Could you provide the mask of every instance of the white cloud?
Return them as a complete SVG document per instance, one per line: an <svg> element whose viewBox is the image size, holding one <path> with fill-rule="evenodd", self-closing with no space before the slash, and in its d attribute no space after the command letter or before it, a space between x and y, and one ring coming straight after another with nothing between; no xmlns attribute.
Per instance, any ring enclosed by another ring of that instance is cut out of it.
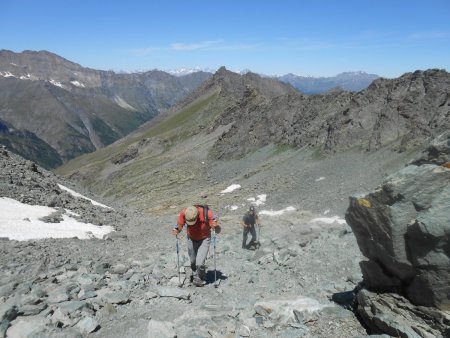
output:
<svg viewBox="0 0 450 338"><path fill-rule="evenodd" d="M417 32L408 36L409 39L416 40L420 40L437 39L441 39L450 37L450 33L446 32Z"/></svg>
<svg viewBox="0 0 450 338"><path fill-rule="evenodd" d="M140 48L125 50L127 52L134 56L139 57L146 56L155 52L158 51L162 50L162 48L160 47L143 47L145 48Z"/></svg>
<svg viewBox="0 0 450 338"><path fill-rule="evenodd" d="M170 45L170 49L177 51L190 51L199 50L220 51L226 51L247 50L255 48L259 46L255 44L235 43L227 43L223 40L214 40L210 41L205 41L194 43L174 43Z"/></svg>
<svg viewBox="0 0 450 338"><path fill-rule="evenodd" d="M203 49L207 49L220 44L224 42L221 40L216 40L214 41L206 41L195 43L172 43L170 46L172 50L187 51Z"/></svg>

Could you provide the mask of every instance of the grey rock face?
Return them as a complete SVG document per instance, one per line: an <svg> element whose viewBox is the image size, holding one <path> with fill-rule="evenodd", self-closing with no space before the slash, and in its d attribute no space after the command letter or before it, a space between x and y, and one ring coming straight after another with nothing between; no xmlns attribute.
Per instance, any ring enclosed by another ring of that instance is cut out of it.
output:
<svg viewBox="0 0 450 338"><path fill-rule="evenodd" d="M436 309L417 306L412 305L407 299L398 295L386 293L377 295L366 290L362 290L358 295L358 311L366 325L374 332L383 332L395 337L419 338L428 337L448 337L450 325L450 316L447 314Z"/></svg>
<svg viewBox="0 0 450 338"><path fill-rule="evenodd" d="M351 197L346 219L354 233L361 251L368 260L360 263L365 283L369 290L387 292L383 294L374 294L364 289L357 294L358 312L368 327L374 332L380 332L402 337L448 337L450 331L448 311L450 307L450 215L448 206L450 205L450 170L447 166L450 153L450 131L433 140L423 156L398 172L388 177L380 188L364 197Z"/></svg>
<svg viewBox="0 0 450 338"><path fill-rule="evenodd" d="M403 293L416 305L435 306L446 310L450 309L450 239L450 215L448 207L450 203L450 169L437 163L445 162L450 153L450 146L448 140L450 132L439 137L427 150L428 155L420 160L420 165L413 164L388 177L382 186L376 191L362 198L352 197L346 215L347 221L354 231L361 251L370 261L361 263L362 272L368 287L380 291L393 291Z"/></svg>
<svg viewBox="0 0 450 338"><path fill-rule="evenodd" d="M366 90L357 93L341 92L333 92L321 95L304 96L298 93L271 98L264 95L259 88L244 91L244 97L215 120L216 126L232 124L231 128L215 143L212 154L216 158L241 156L264 145L273 143L298 147L319 147L328 153L340 152L357 146L370 151L389 145L401 152L423 144L428 137L437 135L449 129L449 99L450 77L448 73L442 70L430 70L404 74L399 78L390 80L382 79L375 80Z"/></svg>
<svg viewBox="0 0 450 338"><path fill-rule="evenodd" d="M107 209L93 205L90 201L73 196L59 187L58 183L68 184L51 172L46 170L32 162L10 152L0 145L0 196L14 199L22 203L36 205L41 205L55 208L55 212L48 216L42 218L41 220L48 223L57 223L61 221L63 216L67 214L69 210L75 213L79 216L72 216L81 221L98 225L102 225L106 224L110 225L118 223L119 220L125 216L123 213L119 213L111 209ZM12 286L4 285L0 287L0 295L8 288ZM99 271L107 270L107 267L99 267ZM118 234L111 234L111 236L121 236Z"/></svg>

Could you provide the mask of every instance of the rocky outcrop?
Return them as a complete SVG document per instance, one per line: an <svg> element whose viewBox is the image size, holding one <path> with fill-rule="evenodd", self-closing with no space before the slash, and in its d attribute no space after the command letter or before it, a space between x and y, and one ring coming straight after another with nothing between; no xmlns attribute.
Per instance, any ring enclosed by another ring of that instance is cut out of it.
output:
<svg viewBox="0 0 450 338"><path fill-rule="evenodd" d="M83 222L90 223L97 225L112 224L116 224L122 221L126 215L121 212L117 212L113 209L100 207L83 198L79 198L74 196L70 193L61 189L58 183L68 184L68 182L64 181L51 172L40 167L33 162L26 160L15 154L8 151L5 147L0 145L0 197L5 197L10 198L25 204L45 206L57 209L57 211L48 216L41 218L45 223L58 223L62 215L70 211L76 213L75 218Z"/></svg>
<svg viewBox="0 0 450 338"><path fill-rule="evenodd" d="M445 311L450 311L450 215L449 211L450 199L450 169L448 168L450 152L450 131L435 139L427 149L423 156L398 172L388 177L380 188L364 197L352 197L346 215L346 220L353 230L362 254L369 259L360 263L367 288L374 291L392 292L404 295L411 303L417 306L433 307ZM430 326L436 329L436 324Z"/></svg>
<svg viewBox="0 0 450 338"><path fill-rule="evenodd" d="M402 152L413 147L420 146L430 137L440 134L450 127L449 113L450 77L446 71L434 69L405 74L397 79L377 79L364 91L356 93L334 91L326 94L307 96L298 93L269 98L262 101L254 93L246 91L242 100L225 112L222 119L216 119L217 125L229 122L228 116L234 116L232 127L214 144L213 157L218 158L240 156L269 143L302 147L316 147L328 153L334 153L358 147L368 151L376 150L388 145L394 150ZM256 87L259 92L261 97L262 91Z"/></svg>
<svg viewBox="0 0 450 338"><path fill-rule="evenodd" d="M416 306L412 304L405 298L397 294L388 293L380 294L373 293L367 290L363 290L358 293L357 299L358 305L357 310L362 320L372 332L382 332L394 337L416 338L441 337L445 338L450 337L450 314L431 307L426 307Z"/></svg>

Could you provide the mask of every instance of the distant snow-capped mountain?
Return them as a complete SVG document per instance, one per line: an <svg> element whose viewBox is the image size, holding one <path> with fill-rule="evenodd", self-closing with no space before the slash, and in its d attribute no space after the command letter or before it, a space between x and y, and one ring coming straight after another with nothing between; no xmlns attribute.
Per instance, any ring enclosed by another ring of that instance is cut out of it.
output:
<svg viewBox="0 0 450 338"><path fill-rule="evenodd" d="M277 77L280 81L288 83L304 93L309 94L313 94L325 92L338 87L348 91L359 91L366 88L376 79L380 78L380 76L373 74L368 74L362 71L357 71L355 72L344 72L332 77L322 77L300 76L291 73Z"/></svg>
<svg viewBox="0 0 450 338"><path fill-rule="evenodd" d="M193 68L189 68L183 67L184 68L173 69L163 70L166 72L172 75L177 76L182 76L192 74L198 72L215 73L216 71L216 69L206 68L197 67Z"/></svg>

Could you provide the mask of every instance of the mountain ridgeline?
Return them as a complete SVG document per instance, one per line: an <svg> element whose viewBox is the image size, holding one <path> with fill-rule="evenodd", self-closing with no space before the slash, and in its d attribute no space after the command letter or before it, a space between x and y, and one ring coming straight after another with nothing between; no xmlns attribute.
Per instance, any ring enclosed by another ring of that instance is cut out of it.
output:
<svg viewBox="0 0 450 338"><path fill-rule="evenodd" d="M292 74L288 74L278 77L278 80L290 84L300 91L306 94L316 94L338 89L349 91L360 91L365 89L375 80L379 78L379 76L374 74L369 74L359 71L361 72L345 72L332 77L311 77L299 76Z"/></svg>
<svg viewBox="0 0 450 338"><path fill-rule="evenodd" d="M446 130L450 127L450 74L443 70L428 70L405 74L397 79L377 79L365 90L357 93L338 91L325 94L308 96L298 93L291 93L273 98L269 98L256 87L250 85L246 88L242 99L218 118L212 128L230 124L231 128L219 138L212 149L213 158L218 158L242 156L265 145L272 143L297 147L315 147L326 153L340 152L355 147L368 151L375 150L387 145L392 145L392 150L403 151L422 144L426 139Z"/></svg>
<svg viewBox="0 0 450 338"><path fill-rule="evenodd" d="M118 74L111 71L103 71L86 68L46 51L26 51L18 53L0 49L0 116L4 127L0 133L0 142L12 150L48 168L85 153L94 151L119 139L137 128L142 124L170 107L178 100L185 96L212 74L200 72L178 77L157 70L140 73L126 74ZM42 147L48 148L47 156L41 156Z"/></svg>
<svg viewBox="0 0 450 338"><path fill-rule="evenodd" d="M396 79L377 79L365 90L357 93L338 91L317 95L304 95L290 85L251 73L241 75L228 71L223 67L185 98L169 109L143 125L135 132L107 147L75 159L58 168L57 172L80 182L99 194L119 199L134 206L148 210L164 209L158 201L170 198L173 205L183 204L190 200L196 200L199 195L208 195L208 188L204 185L205 179L211 186L225 184L227 180L249 180L258 173L267 171L284 150L292 150L300 157L333 154L370 154L379 150L400 158L419 150L428 139L450 128L450 76L445 70L431 70L408 73ZM282 191L279 185L267 187L275 194ZM199 185L206 191L198 192ZM261 187L261 180L254 184Z"/></svg>

